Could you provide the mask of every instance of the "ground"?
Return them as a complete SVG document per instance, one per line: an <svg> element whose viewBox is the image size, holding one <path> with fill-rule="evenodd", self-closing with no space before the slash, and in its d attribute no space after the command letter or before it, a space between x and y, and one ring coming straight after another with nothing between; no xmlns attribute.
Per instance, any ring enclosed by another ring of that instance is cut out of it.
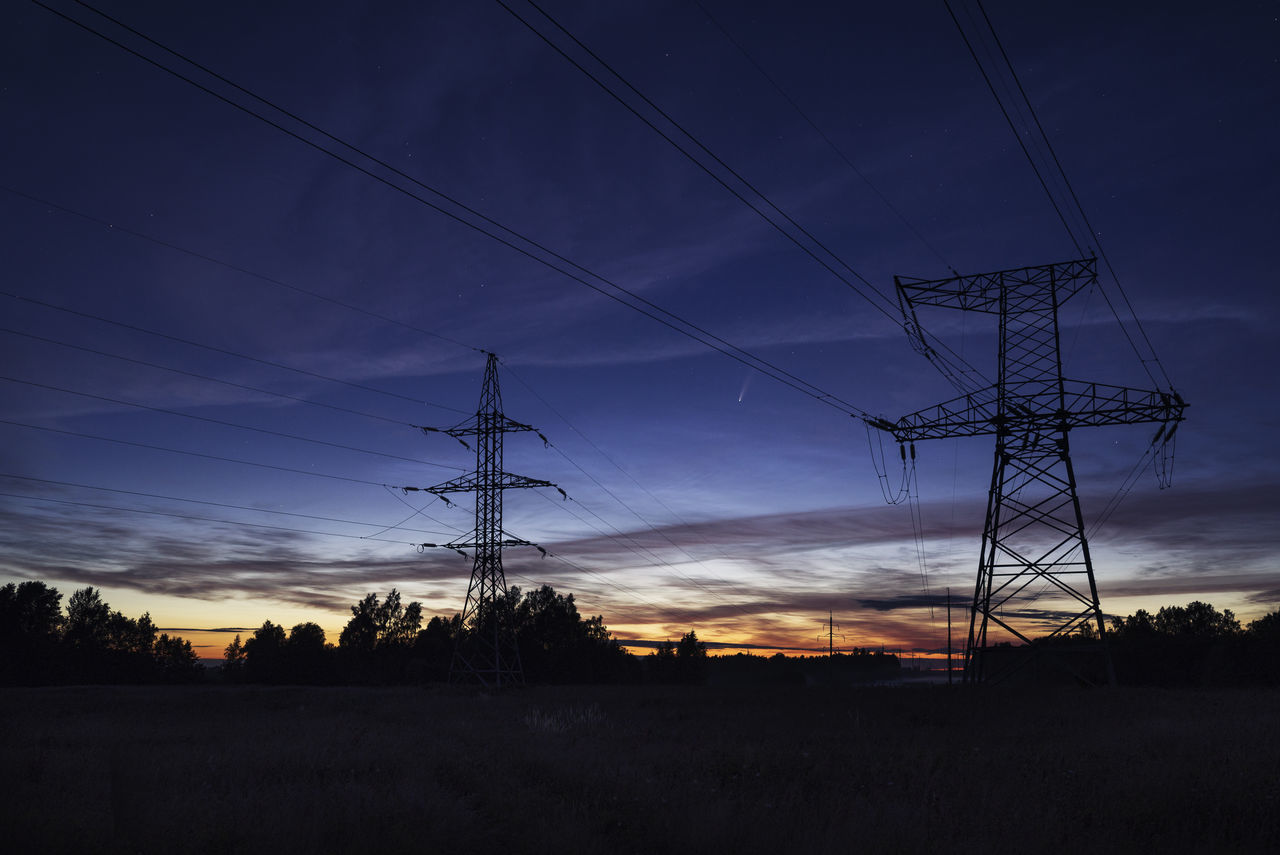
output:
<svg viewBox="0 0 1280 855"><path fill-rule="evenodd" d="M0 820L13 851L202 852L640 852L1203 851L1280 851L1278 690L1167 691L1147 689L1002 691L927 686L892 688L543 687L492 695L452 688L285 688L206 686L202 687L74 687L0 690L0 779L8 783Z"/></svg>

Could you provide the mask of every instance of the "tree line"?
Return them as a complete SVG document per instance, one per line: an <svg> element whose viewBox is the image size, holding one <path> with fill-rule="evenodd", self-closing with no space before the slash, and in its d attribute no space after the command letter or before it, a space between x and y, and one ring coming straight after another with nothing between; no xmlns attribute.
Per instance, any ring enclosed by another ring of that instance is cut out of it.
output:
<svg viewBox="0 0 1280 855"><path fill-rule="evenodd" d="M1280 684L1280 609L1271 612L1243 627L1230 609L1218 610L1209 603L1194 601L1185 606L1166 606L1153 613L1141 609L1126 617L1114 617L1107 638L1118 681L1130 685L1217 685Z"/></svg>
<svg viewBox="0 0 1280 855"><path fill-rule="evenodd" d="M461 616L424 618L420 602L406 603L395 588L383 599L373 592L351 607L351 616L335 644L328 643L323 629L310 621L288 629L268 621L242 641L238 634L224 652L224 677L233 681L269 683L352 684L390 684L447 681L462 626ZM601 616L583 618L577 609L573 594L563 595L546 586L523 593L515 585L493 606L515 634L526 681L541 683L595 683L632 681L638 676L637 663L610 634Z"/></svg>
<svg viewBox="0 0 1280 855"><path fill-rule="evenodd" d="M60 592L38 580L0 586L0 684L41 685L67 683L140 683L187 682L200 679L204 671L190 642L158 631L148 612L135 620L108 606L97 589L87 587L73 592L63 615Z"/></svg>

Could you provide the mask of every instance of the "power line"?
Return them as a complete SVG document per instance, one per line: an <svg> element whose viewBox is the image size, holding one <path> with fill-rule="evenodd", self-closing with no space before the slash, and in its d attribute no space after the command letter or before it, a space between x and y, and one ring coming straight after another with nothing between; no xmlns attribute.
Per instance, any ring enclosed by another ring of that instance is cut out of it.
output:
<svg viewBox="0 0 1280 855"><path fill-rule="evenodd" d="M904 321L894 309L898 307L873 284L725 162L697 138L532 0L526 1L555 27L701 151L784 220L839 266L864 284L881 302L876 301L798 238L721 177L697 156L674 139L626 99L570 55L543 32L501 0L494 0L504 9L616 101L648 126L663 139L805 253L872 306L896 324ZM951 358L931 349L929 359L959 391L974 391L965 382L965 374L981 378L981 374L948 346L941 344ZM868 417L865 412L850 414L864 419Z"/></svg>
<svg viewBox="0 0 1280 855"><path fill-rule="evenodd" d="M79 507L173 518L191 521L208 522L247 527L361 540L376 540L382 542L413 546L402 541L356 535L257 523L149 510L61 499L0 492L0 496L31 501L41 501Z"/></svg>
<svg viewBox="0 0 1280 855"><path fill-rule="evenodd" d="M139 403L111 397L73 390L62 387L0 375L0 381L4 381L110 403L137 408L154 412L257 433L349 451L384 457L433 467L458 471L467 471L461 467L432 462L374 450L257 427L249 426L227 421Z"/></svg>
<svg viewBox="0 0 1280 855"><path fill-rule="evenodd" d="M42 425L38 425L0 418L0 424L4 424L68 436L163 452L284 472L379 487L387 486L381 482L374 481L258 462L205 453L172 448L153 444L121 439Z"/></svg>
<svg viewBox="0 0 1280 855"><path fill-rule="evenodd" d="M779 232L883 314L893 320L892 303L871 282L844 261L761 192L749 181L731 167L611 66L532 0L527 0L528 4L657 113L750 192L779 214L791 226L797 230L864 285L887 306L878 303L837 271L832 266L750 201L696 156L687 150L640 111L593 74L541 31L502 0L495 0L500 6L635 116L641 120L704 172Z"/></svg>
<svg viewBox="0 0 1280 855"><path fill-rule="evenodd" d="M1033 120L1037 130L1067 190L1076 209L1111 276L1150 353L1150 360L1155 363L1169 388L1174 386L1158 357L1142 323L1138 317L1108 256L1103 247L1099 233L1094 229L1076 192L1028 95L989 17L981 0L976 0L978 7L1009 72ZM1100 288L1107 303L1146 370L1147 359L1130 336L1105 290ZM1152 382L1159 385L1148 369L1148 375Z"/></svg>
<svg viewBox="0 0 1280 855"><path fill-rule="evenodd" d="M178 497L152 493L19 475L11 473L0 473L0 477L72 488L95 490L139 497L196 504L222 508L332 522L383 529L379 534L399 526L383 527L379 524L325 516L259 508L206 500ZM411 529L401 529L406 532L436 534L444 534L436 531ZM370 540L373 536L361 536Z"/></svg>
<svg viewBox="0 0 1280 855"><path fill-rule="evenodd" d="M456 210L426 198L304 135L205 85L79 20L36 0L30 0L36 5L238 110L449 218L490 238L520 254L746 366L842 412L861 418L872 418L871 414L690 322L510 228L297 116L80 0L78 4L128 32L377 166L427 192ZM482 221L506 234L498 234L467 217Z"/></svg>
<svg viewBox="0 0 1280 855"><path fill-rule="evenodd" d="M16 330L0 327L0 333L19 336L66 348L148 367L256 393L294 402L359 416L406 427L416 427L411 423L375 414L278 392L139 359Z"/></svg>
<svg viewBox="0 0 1280 855"><path fill-rule="evenodd" d="M302 287L182 246L159 238L27 193L5 185L0 185L0 189L16 196L102 226L114 233L122 233L265 282L394 325L473 351L480 351L480 349L431 330L426 329Z"/></svg>
<svg viewBox="0 0 1280 855"><path fill-rule="evenodd" d="M732 35L726 27L721 24L699 0L692 0L708 20L743 56L811 128L831 150L886 206L943 265L955 273L955 268L941 253L867 176L857 167L849 156L835 143L782 87L774 77L750 54L742 43Z"/></svg>
<svg viewBox="0 0 1280 855"><path fill-rule="evenodd" d="M1078 256L1085 256L1085 251L1081 246L1057 201L1049 188L1045 177L1028 149L1007 108L998 93L992 80L964 29L951 6L950 0L944 0L944 5L989 90L1028 161L1046 196L1071 240Z"/></svg>
<svg viewBox="0 0 1280 855"><path fill-rule="evenodd" d="M417 404L435 407L466 415L466 411L453 407L325 375L308 370L189 339L60 305L32 297L0 290L0 296L46 308L140 333L260 364L317 379Z"/></svg>
<svg viewBox="0 0 1280 855"><path fill-rule="evenodd" d="M1016 86L1022 104L1029 114L1037 132L1036 139L1043 145L1079 216L1113 280L1147 348L1146 354L1139 347L1105 289L1099 287L1105 302L1120 326L1122 332L1151 382L1157 387L1161 386L1148 364L1153 362L1164 380L1165 387L1172 389L1173 385L1126 293L1121 282L1094 229L1038 115L981 1L975 1L1008 73ZM944 5L1004 117L1077 252L1083 255L1084 250L1051 189L1044 174L1029 150L985 67L951 5L950 0L944 0Z"/></svg>

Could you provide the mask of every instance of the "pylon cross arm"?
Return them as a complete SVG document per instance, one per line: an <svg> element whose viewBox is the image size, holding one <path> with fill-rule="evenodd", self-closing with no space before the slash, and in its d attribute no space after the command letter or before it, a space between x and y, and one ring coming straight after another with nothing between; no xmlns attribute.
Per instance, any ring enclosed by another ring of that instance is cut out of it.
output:
<svg viewBox="0 0 1280 855"><path fill-rule="evenodd" d="M489 488L508 489L547 487L555 488L557 486L552 482L540 479L534 479L501 471L491 482L474 474L464 475L446 482L422 489L436 495L447 495L455 493L472 492Z"/></svg>
<svg viewBox="0 0 1280 855"><path fill-rule="evenodd" d="M1027 429L1068 429L1109 425L1180 422L1184 419L1185 402L1175 393L1064 379L1061 395L1056 389L1046 389L1040 384L1029 385L1030 393L1019 395L1017 386L1006 386L1006 412L1000 413L995 387L956 398L902 417L896 422L872 422L873 426L889 432L901 443L928 439L981 436Z"/></svg>

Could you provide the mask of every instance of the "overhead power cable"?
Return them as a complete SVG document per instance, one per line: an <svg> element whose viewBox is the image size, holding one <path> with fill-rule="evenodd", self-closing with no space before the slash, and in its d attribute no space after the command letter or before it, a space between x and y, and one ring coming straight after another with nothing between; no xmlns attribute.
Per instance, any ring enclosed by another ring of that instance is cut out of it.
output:
<svg viewBox="0 0 1280 855"><path fill-rule="evenodd" d="M532 23L502 0L495 0L502 8L596 84L599 88L647 125L700 169L758 215L767 223L831 273L857 294L887 317L896 320L892 302L872 283L838 256L699 140L535 2L527 0L528 4L670 125L744 188L746 193L759 200L824 253L828 258L820 258L811 248L746 197L742 189L733 186L714 170L588 69ZM863 287L854 284L833 267L833 263L842 268L861 283Z"/></svg>
<svg viewBox="0 0 1280 855"><path fill-rule="evenodd" d="M471 351L483 352L481 349L436 332L335 298L249 269L218 258L162 239L27 193L5 185L0 185L0 189L13 195L105 227L114 233L121 233L186 255L193 258L223 267L234 272L304 295L377 320L404 328Z"/></svg>
<svg viewBox="0 0 1280 855"><path fill-rule="evenodd" d="M1046 178L1028 148L1022 134L1020 133L996 87L954 11L949 0L944 0L944 5L980 73L1026 158L1059 220L1068 234L1078 256L1085 256L1085 251L1076 237L1065 215L1048 185Z"/></svg>
<svg viewBox="0 0 1280 855"><path fill-rule="evenodd" d="M989 17L981 0L976 0L979 9L1019 93L1029 112L1059 175L1068 192L1075 207L1088 232L1090 239L1096 247L1147 348L1148 357L1143 354L1131 337L1105 289L1101 289L1104 298L1145 368L1148 361L1154 363L1170 389L1173 384L1157 355L1143 324L1137 314L1103 246L1100 234L1093 226L1053 146L1050 138L1040 121L1036 110L1025 90L1017 73ZM1148 371L1153 383L1157 382Z"/></svg>
<svg viewBox="0 0 1280 855"><path fill-rule="evenodd" d="M692 0L706 18L739 52L810 127L836 156L864 183L903 224L943 265L954 272L955 268L942 254L892 202L830 137L826 134L781 85L747 50L743 44L698 0Z"/></svg>
<svg viewBox="0 0 1280 855"><path fill-rule="evenodd" d="M0 290L0 296L107 324L131 331L138 332L171 341L309 377L409 402L438 408L466 415L467 411L441 404L366 385L329 376L308 370L193 340L71 308L28 296Z"/></svg>
<svg viewBox="0 0 1280 855"><path fill-rule="evenodd" d="M238 526L360 540L376 540L383 542L404 545L406 542L380 538L364 537L357 535L249 522L134 508L46 497L0 492L0 496L17 499L54 503L71 506L180 519L190 521L208 522Z"/></svg>
<svg viewBox="0 0 1280 855"><path fill-rule="evenodd" d="M1016 87L1020 101L1031 118L1035 131L1068 195L1075 211L1087 231L1087 239L1101 257L1146 347L1145 353L1132 335L1105 288L1098 288L1148 377L1156 387L1172 389L1173 385L1102 244L1099 233L1095 230L1072 183L1069 178L1000 38L981 1L975 0L986 27L999 53L1006 71ZM968 35L952 7L950 0L944 0L944 5L1004 117L1077 252L1083 256L1084 250L1041 169L1025 143L1023 134L1019 131ZM1153 364L1165 382L1163 387L1150 368Z"/></svg>
<svg viewBox="0 0 1280 855"><path fill-rule="evenodd" d="M525 1L563 34L659 116L676 132L709 158L741 186L736 187L624 97L607 84L532 23L501 0L494 0L506 11L592 81L607 94L648 126L663 139L796 246L897 326L904 323L897 304L728 164L604 60L532 0ZM990 383L982 381L980 372L943 343L946 354L935 352L931 360L941 369L944 376L961 392L972 392ZM785 226L766 210L747 197L759 200L786 222ZM839 266L870 290L870 294L839 271ZM967 383L966 376L979 378L976 384Z"/></svg>
<svg viewBox="0 0 1280 855"><path fill-rule="evenodd" d="M252 507L214 501L179 497L71 482L33 477L9 473L0 473L0 477L57 486L100 491L132 496L195 504L260 513L377 528L384 530L373 534L380 534L390 529L380 524L309 514ZM439 535L447 533L429 530L401 529L407 532Z"/></svg>
<svg viewBox="0 0 1280 855"><path fill-rule="evenodd" d="M80 0L77 4L164 52L347 151L342 154L260 112L69 15L38 0L30 2L126 52L341 163L544 266L738 362L839 411L861 418L874 418L870 413L723 339L644 298L617 283L574 262L551 249L333 135ZM376 167L428 193L431 199L375 171ZM362 159L367 165L358 164L353 157Z"/></svg>
<svg viewBox="0 0 1280 855"><path fill-rule="evenodd" d="M223 385L229 387L303 404L359 416L406 427L415 427L412 423L379 415L252 386L156 363L16 330L0 327L0 333L24 337L34 340L95 355L109 358Z"/></svg>
<svg viewBox="0 0 1280 855"><path fill-rule="evenodd" d="M153 444L115 438L43 425L37 425L9 419L0 418L0 423L18 427L86 439L210 460L231 463L265 469L379 487L385 487L384 483L363 479L252 461L205 453L161 446Z"/></svg>
<svg viewBox="0 0 1280 855"><path fill-rule="evenodd" d="M0 381L4 381L114 404L132 407L149 411L261 434L333 448L389 458L437 468L459 471L468 471L462 467L432 462L384 452L257 427L222 420L100 395L70 389L54 385L0 375Z"/></svg>

